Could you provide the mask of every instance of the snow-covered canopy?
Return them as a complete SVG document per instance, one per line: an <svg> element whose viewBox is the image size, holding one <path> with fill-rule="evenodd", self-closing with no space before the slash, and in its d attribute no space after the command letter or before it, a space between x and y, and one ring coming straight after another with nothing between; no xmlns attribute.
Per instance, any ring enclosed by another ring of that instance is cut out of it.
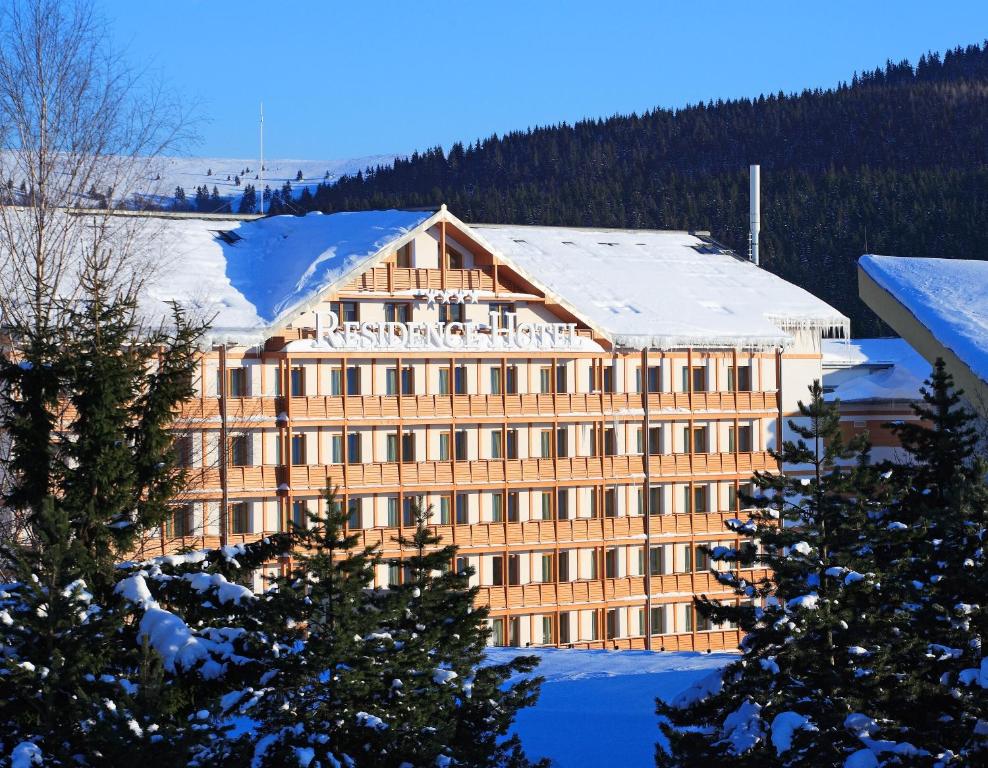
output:
<svg viewBox="0 0 988 768"><path fill-rule="evenodd" d="M918 258L866 255L859 259L859 268L899 303L944 347L954 353L982 382L988 382L988 261L953 259Z"/></svg>
<svg viewBox="0 0 988 768"><path fill-rule="evenodd" d="M823 340L823 384L829 391L825 399L838 399L844 403L879 401L915 401L919 399L919 390L931 369L930 364L901 338L877 338L879 339Z"/></svg>
<svg viewBox="0 0 988 768"><path fill-rule="evenodd" d="M727 347L770 347L789 344L792 330L811 327L848 332L848 319L817 297L698 235L671 231L588 229L530 226L473 225L470 229L521 270L562 299L565 305L611 337L618 346L631 347L681 348L686 346Z"/></svg>

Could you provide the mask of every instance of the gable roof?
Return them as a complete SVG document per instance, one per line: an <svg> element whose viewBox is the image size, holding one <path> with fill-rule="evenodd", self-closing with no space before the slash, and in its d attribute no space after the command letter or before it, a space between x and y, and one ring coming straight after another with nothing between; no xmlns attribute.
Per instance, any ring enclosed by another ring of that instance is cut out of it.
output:
<svg viewBox="0 0 988 768"><path fill-rule="evenodd" d="M789 345L794 330L808 327L848 331L848 319L806 291L744 260L704 236L681 232L465 224L442 207L437 211L391 210L279 216L248 220L157 216L143 247L155 256L159 269L146 293L147 311L160 313L165 301L176 300L200 309L204 316L213 318L212 339L257 343L320 300L325 293L375 265L403 242L443 220L493 254L495 259L617 346L636 348L719 347L772 347Z"/></svg>
<svg viewBox="0 0 988 768"><path fill-rule="evenodd" d="M966 389L970 397L988 395L988 261L865 255L859 259L859 292L867 304L931 363L939 356L944 358L958 385Z"/></svg>
<svg viewBox="0 0 988 768"><path fill-rule="evenodd" d="M848 331L849 320L819 298L740 257L706 237L684 232L645 230L590 229L476 224L469 228L512 265L533 278L606 335L618 346L637 348L728 347L783 347L792 341L792 330L807 327Z"/></svg>

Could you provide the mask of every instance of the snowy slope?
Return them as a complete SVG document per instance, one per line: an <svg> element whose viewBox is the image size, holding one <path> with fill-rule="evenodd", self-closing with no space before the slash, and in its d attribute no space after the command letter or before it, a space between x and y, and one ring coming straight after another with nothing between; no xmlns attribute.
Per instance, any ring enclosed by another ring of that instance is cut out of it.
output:
<svg viewBox="0 0 988 768"><path fill-rule="evenodd" d="M354 174L369 167L391 164L395 155L375 155L364 157L330 160L266 159L263 182L258 177L259 162L257 158L190 157L166 157L155 163L155 174L148 179L146 193L168 199L173 196L176 187L181 186L189 199L194 197L196 187L206 185L211 191L215 185L221 198L232 199L235 211L246 184L253 184L259 193L265 185L278 190L288 180L297 195L305 185L313 190L317 185L326 181L332 182L344 174ZM240 187L233 183L237 175L241 176ZM299 170L304 176L302 181L295 181Z"/></svg>
<svg viewBox="0 0 988 768"><path fill-rule="evenodd" d="M887 291L922 323L940 343L952 351L983 381L988 382L988 261L953 259L913 258L867 255L859 258L859 265L876 283Z"/></svg>
<svg viewBox="0 0 988 768"><path fill-rule="evenodd" d="M503 661L521 654L538 656L541 662L535 673L546 678L537 706L521 712L515 725L529 757L550 757L555 768L597 768L602 765L632 768L652 766L655 743L661 738L654 703L656 696L667 701L694 683L737 658L734 654L710 654L669 652L494 648L487 652L492 661Z"/></svg>

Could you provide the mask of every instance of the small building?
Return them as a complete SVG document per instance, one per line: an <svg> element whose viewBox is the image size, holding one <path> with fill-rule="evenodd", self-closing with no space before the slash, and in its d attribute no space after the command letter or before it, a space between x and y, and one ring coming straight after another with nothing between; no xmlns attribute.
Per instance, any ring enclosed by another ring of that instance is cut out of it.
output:
<svg viewBox="0 0 988 768"><path fill-rule="evenodd" d="M920 389L931 370L931 365L901 338L877 338L879 339L824 340L822 365L825 399L839 402L842 429L845 439L866 431L872 444L872 460L905 460L898 441L887 425L894 422L918 420L911 406L921 399Z"/></svg>

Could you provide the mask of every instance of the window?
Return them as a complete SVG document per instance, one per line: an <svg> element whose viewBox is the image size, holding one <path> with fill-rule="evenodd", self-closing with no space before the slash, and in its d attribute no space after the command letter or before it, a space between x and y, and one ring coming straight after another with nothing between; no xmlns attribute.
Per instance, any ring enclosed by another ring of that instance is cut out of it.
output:
<svg viewBox="0 0 988 768"><path fill-rule="evenodd" d="M306 529L308 522L308 512L307 503L303 500L294 500L292 504L291 519L292 526L301 529Z"/></svg>
<svg viewBox="0 0 988 768"><path fill-rule="evenodd" d="M540 558L541 566L541 582L553 582L553 554L546 554L542 554Z"/></svg>
<svg viewBox="0 0 988 768"><path fill-rule="evenodd" d="M735 368L732 366L728 366L728 391L733 391L746 392L751 391L751 365L743 365L736 368L737 385L735 388Z"/></svg>
<svg viewBox="0 0 988 768"><path fill-rule="evenodd" d="M506 645L505 628L505 622L503 618L496 618L491 620L491 641L494 646L502 647Z"/></svg>
<svg viewBox="0 0 988 768"><path fill-rule="evenodd" d="M461 365L454 368L454 393L457 395L461 395L468 394L467 379L467 369L465 365Z"/></svg>
<svg viewBox="0 0 988 768"><path fill-rule="evenodd" d="M412 308L410 304L402 302L386 302L384 307L385 315L385 321L392 323L407 323L411 322L412 314Z"/></svg>
<svg viewBox="0 0 988 768"><path fill-rule="evenodd" d="M503 438L504 432L500 429L495 429L490 431L490 455L491 459L499 459L503 458L503 453L502 449L503 445Z"/></svg>
<svg viewBox="0 0 988 768"><path fill-rule="evenodd" d="M350 498L347 504L347 526L352 529L358 529L362 527L361 500L356 498Z"/></svg>
<svg viewBox="0 0 988 768"><path fill-rule="evenodd" d="M612 456L617 455L617 449L616 432L614 428L605 428L604 433L604 456Z"/></svg>
<svg viewBox="0 0 988 768"><path fill-rule="evenodd" d="M703 453L708 453L707 428L694 426L691 431L689 427L684 427L684 452Z"/></svg>
<svg viewBox="0 0 988 768"><path fill-rule="evenodd" d="M339 464L343 462L343 438L341 434L332 434L330 438L330 447L331 463L335 464Z"/></svg>
<svg viewBox="0 0 988 768"><path fill-rule="evenodd" d="M438 394L443 395L450 395L450 372L448 368L441 368L439 371Z"/></svg>
<svg viewBox="0 0 988 768"><path fill-rule="evenodd" d="M509 303L495 303L493 302L489 304L489 315L495 326L501 328L508 328L508 314L512 312L513 306Z"/></svg>
<svg viewBox="0 0 988 768"><path fill-rule="evenodd" d="M414 433L410 432L402 433L401 446L401 461L404 463L414 463L416 460L416 442Z"/></svg>
<svg viewBox="0 0 988 768"><path fill-rule="evenodd" d="M447 432L442 432L439 436L439 461L450 461L450 434Z"/></svg>
<svg viewBox="0 0 988 768"><path fill-rule="evenodd" d="M246 369L242 367L228 369L228 397L244 397L248 396L247 382L248 382Z"/></svg>
<svg viewBox="0 0 988 768"><path fill-rule="evenodd" d="M563 458L568 456L568 430L564 427L559 427L556 432L557 457Z"/></svg>
<svg viewBox="0 0 988 768"><path fill-rule="evenodd" d="M598 501L598 489L595 487L590 489L590 518L599 518Z"/></svg>
<svg viewBox="0 0 988 768"><path fill-rule="evenodd" d="M663 565L663 546L652 546L649 550L649 575L653 576L662 574L664 572Z"/></svg>
<svg viewBox="0 0 988 768"><path fill-rule="evenodd" d="M441 525L449 525L451 522L451 509L450 498L447 496L441 496L439 502L439 521Z"/></svg>
<svg viewBox="0 0 988 768"><path fill-rule="evenodd" d="M619 636L618 619L617 609L608 609L606 612L606 625L607 639L613 639Z"/></svg>
<svg viewBox="0 0 988 768"><path fill-rule="evenodd" d="M607 488L604 493L604 511L605 517L610 517L612 518L617 516L617 492L615 488Z"/></svg>
<svg viewBox="0 0 988 768"><path fill-rule="evenodd" d="M647 384L649 393L657 393L661 391L661 370L660 366L649 366L647 370Z"/></svg>
<svg viewBox="0 0 988 768"><path fill-rule="evenodd" d="M445 253L446 259L446 265L447 269L463 269L463 256L458 252L448 245L447 244Z"/></svg>
<svg viewBox="0 0 988 768"><path fill-rule="evenodd" d="M492 571L491 582L492 586L504 586L504 555L496 555L491 558L492 562Z"/></svg>
<svg viewBox="0 0 988 768"><path fill-rule="evenodd" d="M189 536L193 535L194 527L194 508L192 504L186 504L174 507L165 520L165 529L164 534L166 538L176 538Z"/></svg>
<svg viewBox="0 0 988 768"><path fill-rule="evenodd" d="M468 461L468 432L464 429L455 431L455 442L454 446L455 450L455 461Z"/></svg>
<svg viewBox="0 0 988 768"><path fill-rule="evenodd" d="M393 463L398 461L398 437L397 433L390 433L386 435L386 461Z"/></svg>
<svg viewBox="0 0 988 768"><path fill-rule="evenodd" d="M539 371L539 389L540 393L545 394L551 393L551 366L542 366Z"/></svg>
<svg viewBox="0 0 988 768"><path fill-rule="evenodd" d="M695 549L695 557L696 569L698 572L710 570L711 568L711 558L709 553L706 549L704 545L698 545Z"/></svg>
<svg viewBox="0 0 988 768"><path fill-rule="evenodd" d="M400 576L401 570L398 563L388 563L388 586L393 587L400 585Z"/></svg>
<svg viewBox="0 0 988 768"><path fill-rule="evenodd" d="M328 372L329 374L329 392L330 396L340 396L342 393L342 374L339 367L331 367Z"/></svg>
<svg viewBox="0 0 988 768"><path fill-rule="evenodd" d="M729 431L729 451L752 452L752 427L749 425L740 425L735 433L733 426Z"/></svg>
<svg viewBox="0 0 988 768"><path fill-rule="evenodd" d="M551 616L541 616L542 636L542 644L550 644L553 642L552 637L552 620Z"/></svg>
<svg viewBox="0 0 988 768"><path fill-rule="evenodd" d="M461 303L442 303L438 305L439 313L439 322L444 323L450 323L454 322L463 323L465 320L465 305Z"/></svg>
<svg viewBox="0 0 988 768"><path fill-rule="evenodd" d="M504 521L504 498L502 494L496 492L491 494L491 518L492 522L498 523Z"/></svg>
<svg viewBox="0 0 988 768"><path fill-rule="evenodd" d="M563 520L569 519L569 495L567 490L562 489L557 492L557 515L558 519Z"/></svg>
<svg viewBox="0 0 988 768"><path fill-rule="evenodd" d="M249 507L247 502L236 502L230 504L228 510L228 516L230 524L230 530L232 534L246 534L250 533Z"/></svg>
<svg viewBox="0 0 988 768"><path fill-rule="evenodd" d="M706 513L710 511L708 503L708 485L700 485L694 486L693 493L693 511L696 513Z"/></svg>
<svg viewBox="0 0 988 768"><path fill-rule="evenodd" d="M361 441L359 433L354 432L347 435L347 459L349 463L361 463Z"/></svg>
<svg viewBox="0 0 988 768"><path fill-rule="evenodd" d="M229 438L229 447L228 462L230 466L239 467L243 467L250 466L250 443L248 435L237 435Z"/></svg>
<svg viewBox="0 0 988 768"><path fill-rule="evenodd" d="M603 370L603 392L608 393L615 393L615 370L613 366L606 366Z"/></svg>
<svg viewBox="0 0 988 768"><path fill-rule="evenodd" d="M551 449L552 430L546 429L541 430L539 435L540 439L540 457L546 459L551 457Z"/></svg>
<svg viewBox="0 0 988 768"><path fill-rule="evenodd" d="M304 465L307 463L306 458L306 442L305 435L299 434L291 436L291 460L293 465Z"/></svg>
<svg viewBox="0 0 988 768"><path fill-rule="evenodd" d="M506 457L513 460L518 458L518 429L509 429L506 434Z"/></svg>
<svg viewBox="0 0 988 768"><path fill-rule="evenodd" d="M556 367L556 393L564 393L568 391L567 386L567 364L559 362Z"/></svg>
<svg viewBox="0 0 988 768"><path fill-rule="evenodd" d="M599 611L595 610L591 613L590 640L597 640L600 638L599 617Z"/></svg>
<svg viewBox="0 0 988 768"><path fill-rule="evenodd" d="M398 375L396 367L388 367L385 372L385 392L386 396L395 396L398 392Z"/></svg>
<svg viewBox="0 0 988 768"><path fill-rule="evenodd" d="M694 366L692 369L692 392L705 392L707 389L707 381L706 368L703 366Z"/></svg>
<svg viewBox="0 0 988 768"><path fill-rule="evenodd" d="M398 516L399 502L397 497L387 497L387 527L398 527Z"/></svg>
<svg viewBox="0 0 988 768"><path fill-rule="evenodd" d="M684 613L683 632L693 632L693 614L692 605L687 604L683 607L685 608Z"/></svg>
<svg viewBox="0 0 988 768"><path fill-rule="evenodd" d="M560 552L558 581L561 583L570 581L570 557L568 552Z"/></svg>
<svg viewBox="0 0 988 768"><path fill-rule="evenodd" d="M415 381L414 368L410 366L402 367L401 376L401 394L407 396L414 395L415 391Z"/></svg>
<svg viewBox="0 0 988 768"><path fill-rule="evenodd" d="M652 635L666 634L665 619L665 612L664 608L660 606L651 608L650 623L650 630Z"/></svg>
<svg viewBox="0 0 988 768"><path fill-rule="evenodd" d="M420 504L418 497L412 496L408 496L403 499L402 520L402 524L407 527L413 527L417 526L417 515L419 510Z"/></svg>
<svg viewBox="0 0 988 768"><path fill-rule="evenodd" d="M490 393L493 395L499 395L503 393L502 380L502 370L500 366L495 366L490 369Z"/></svg>
<svg viewBox="0 0 988 768"><path fill-rule="evenodd" d="M340 323L351 322L359 322L359 306L358 302L352 301L343 301L334 303L336 313Z"/></svg>
<svg viewBox="0 0 988 768"><path fill-rule="evenodd" d="M397 249L396 256L396 267L404 269L412 268L413 262L413 243L409 242Z"/></svg>
<svg viewBox="0 0 988 768"><path fill-rule="evenodd" d="M664 514L664 498L661 486L656 485L649 488L649 509L650 515L659 515Z"/></svg>
<svg viewBox="0 0 988 768"><path fill-rule="evenodd" d="M193 466L193 440L192 436L187 435L176 438L173 444L176 466L183 468L187 468Z"/></svg>
<svg viewBox="0 0 988 768"><path fill-rule="evenodd" d="M552 497L551 493L547 491L543 491L540 495L540 505L541 519L546 520L552 520Z"/></svg>
<svg viewBox="0 0 988 768"><path fill-rule="evenodd" d="M569 612L561 612L559 615L559 640L560 644L566 644L570 642L570 619Z"/></svg>
<svg viewBox="0 0 988 768"><path fill-rule="evenodd" d="M356 366L348 366L346 370L346 393L350 396L359 396L361 393L360 378L360 369Z"/></svg>
<svg viewBox="0 0 988 768"><path fill-rule="evenodd" d="M507 496L507 518L508 522L519 522L519 493L516 491L510 491Z"/></svg>
<svg viewBox="0 0 988 768"><path fill-rule="evenodd" d="M518 394L518 369L516 365L511 365L506 367L506 394Z"/></svg>
<svg viewBox="0 0 988 768"><path fill-rule="evenodd" d="M618 574L618 553L616 548L609 548L605 550L604 556L605 578L617 578Z"/></svg>
<svg viewBox="0 0 988 768"><path fill-rule="evenodd" d="M650 455L661 455L662 451L662 442L661 438L662 434L661 430L662 430L661 426L655 426L648 429L649 441L648 451Z"/></svg>
<svg viewBox="0 0 988 768"><path fill-rule="evenodd" d="M516 554L512 554L508 556L508 584L514 586L520 584L520 556Z"/></svg>
<svg viewBox="0 0 988 768"><path fill-rule="evenodd" d="M728 486L728 500L727 511L732 512L738 511L738 506L739 496L737 487L732 482Z"/></svg>
<svg viewBox="0 0 988 768"><path fill-rule="evenodd" d="M469 496L465 493L456 494L456 524L465 524L469 523Z"/></svg>
<svg viewBox="0 0 988 768"><path fill-rule="evenodd" d="M301 366L296 366L291 368L290 373L290 392L292 397L305 397L305 369Z"/></svg>

